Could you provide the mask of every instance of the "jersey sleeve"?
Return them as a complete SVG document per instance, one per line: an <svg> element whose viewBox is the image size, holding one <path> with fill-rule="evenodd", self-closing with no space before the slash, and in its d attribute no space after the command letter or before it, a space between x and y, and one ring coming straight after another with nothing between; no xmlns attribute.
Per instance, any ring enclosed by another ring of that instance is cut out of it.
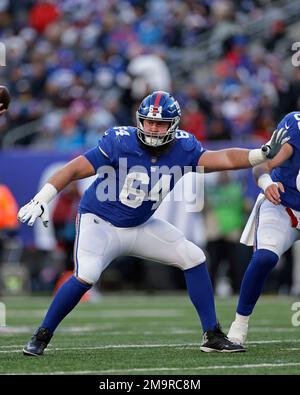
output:
<svg viewBox="0 0 300 395"><path fill-rule="evenodd" d="M277 126L277 131L281 128L285 128L287 131L287 137L291 137L288 143L298 150L300 150L300 112L293 112L288 114L281 120Z"/></svg>
<svg viewBox="0 0 300 395"><path fill-rule="evenodd" d="M190 152L189 159L189 165L192 166L192 170L195 172L197 170L198 162L201 156L205 151L201 144L195 137L196 136L191 136L191 141L190 143L192 148Z"/></svg>
<svg viewBox="0 0 300 395"><path fill-rule="evenodd" d="M115 136L114 129L108 129L103 136L99 141L98 146L91 149L83 154L89 161L93 166L96 172L99 167L106 165L111 165L113 166L117 159L116 157Z"/></svg>
<svg viewBox="0 0 300 395"><path fill-rule="evenodd" d="M89 150L82 155L91 163L95 170L96 173L97 171L97 169L102 166L107 165L111 165L111 163L109 159L100 151L99 146L98 146Z"/></svg>

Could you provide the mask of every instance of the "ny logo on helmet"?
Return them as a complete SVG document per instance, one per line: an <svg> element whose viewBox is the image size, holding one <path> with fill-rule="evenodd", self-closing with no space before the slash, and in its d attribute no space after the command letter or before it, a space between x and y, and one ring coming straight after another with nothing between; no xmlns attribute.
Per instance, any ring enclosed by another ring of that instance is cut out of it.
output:
<svg viewBox="0 0 300 395"><path fill-rule="evenodd" d="M150 105L149 108L149 113L146 115L149 117L154 117L161 118L162 116L161 117L162 110L162 106L156 107L153 106L155 105Z"/></svg>
<svg viewBox="0 0 300 395"><path fill-rule="evenodd" d="M175 99L174 104L178 112L179 117L181 115L181 111L180 106L177 100L176 101Z"/></svg>

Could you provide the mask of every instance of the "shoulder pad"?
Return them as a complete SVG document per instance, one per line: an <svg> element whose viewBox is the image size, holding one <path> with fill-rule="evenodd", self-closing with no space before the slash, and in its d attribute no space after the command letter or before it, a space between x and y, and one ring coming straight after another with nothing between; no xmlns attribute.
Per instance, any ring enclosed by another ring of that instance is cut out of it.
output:
<svg viewBox="0 0 300 395"><path fill-rule="evenodd" d="M180 130L179 129L176 133L175 137L180 143L182 147L185 151L191 151L196 148L197 142L197 141L194 135L191 134L186 131Z"/></svg>
<svg viewBox="0 0 300 395"><path fill-rule="evenodd" d="M106 133L110 137L110 141L115 147L119 151L120 155L122 152L127 154L137 152L135 153L141 154L136 140L136 128L131 126L120 126L114 127L109 129Z"/></svg>

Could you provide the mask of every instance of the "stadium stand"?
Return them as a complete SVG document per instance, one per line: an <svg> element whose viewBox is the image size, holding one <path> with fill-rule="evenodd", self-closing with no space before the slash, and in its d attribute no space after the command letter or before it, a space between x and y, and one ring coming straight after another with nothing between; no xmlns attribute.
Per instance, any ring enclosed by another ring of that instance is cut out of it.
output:
<svg viewBox="0 0 300 395"><path fill-rule="evenodd" d="M215 0L182 1L172 0L164 2L156 0L62 0L42 1L30 0L7 0L0 3L0 39L6 46L6 67L0 68L0 82L8 87L13 97L8 114L0 118L0 177L9 182L19 204L36 191L43 175L53 164L66 161L75 154L95 145L106 129L117 124L132 124L136 105L147 92L156 89L171 90L178 99L185 114L182 120L182 128L189 130L206 145L213 148L226 144L255 146L266 140L283 114L300 108L300 70L291 63L292 52L291 43L298 41L300 5L298 0L282 1L252 0L245 1ZM240 177L247 196L253 199L257 191L248 175L245 171ZM32 174L33 181L25 186L22 173L11 165L17 158L21 167ZM20 232L26 245L32 244L28 231ZM13 176L20 182L11 181Z"/></svg>

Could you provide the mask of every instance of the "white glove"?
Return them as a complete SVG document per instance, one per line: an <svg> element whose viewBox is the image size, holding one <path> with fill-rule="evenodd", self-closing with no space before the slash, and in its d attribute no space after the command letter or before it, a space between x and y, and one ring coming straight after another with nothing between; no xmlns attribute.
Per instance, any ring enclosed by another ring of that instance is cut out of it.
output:
<svg viewBox="0 0 300 395"><path fill-rule="evenodd" d="M45 227L48 227L49 219L49 212L47 204L44 202L33 199L27 204L20 209L17 217L20 222L24 223L28 221L28 226L33 226L34 223L37 218L40 217Z"/></svg>
<svg viewBox="0 0 300 395"><path fill-rule="evenodd" d="M49 219L49 215L48 204L57 194L57 189L51 184L47 183L35 197L27 204L20 209L17 217L20 222L24 223L28 221L28 225L32 226L37 218L40 217L45 227L48 227Z"/></svg>

